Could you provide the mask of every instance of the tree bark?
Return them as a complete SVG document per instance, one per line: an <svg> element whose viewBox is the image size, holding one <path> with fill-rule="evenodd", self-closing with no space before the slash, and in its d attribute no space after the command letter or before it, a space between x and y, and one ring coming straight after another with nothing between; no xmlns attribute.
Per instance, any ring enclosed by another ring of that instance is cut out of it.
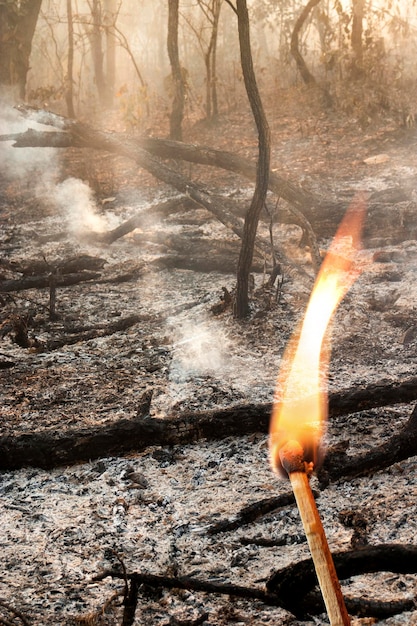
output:
<svg viewBox="0 0 417 626"><path fill-rule="evenodd" d="M13 0L8 2L0 2L0 85L17 88L17 95L21 100L25 100L26 82L27 75L29 68L29 60L31 52L32 42L41 5L42 0L23 0L19 2Z"/></svg>
<svg viewBox="0 0 417 626"><path fill-rule="evenodd" d="M332 99L329 93L319 85L314 77L309 70L303 56L300 51L299 36L302 29L311 11L318 5L321 0L310 0L305 6L297 19L292 32L290 48L292 56L293 56L301 76L306 85L316 88L323 98L324 104L329 108L332 104Z"/></svg>
<svg viewBox="0 0 417 626"><path fill-rule="evenodd" d="M258 132L258 138L259 154L256 172L256 181L254 193L250 207L245 217L242 241L237 270L237 285L235 309L235 315L237 319L242 319L249 314L249 275L252 263L255 242L260 213L265 204L268 187L268 180L270 161L270 131L257 85L254 71L251 51L249 17L247 7L246 0L237 0L237 9L239 36L241 63L246 90Z"/></svg>
<svg viewBox="0 0 417 626"><path fill-rule="evenodd" d="M170 119L170 139L182 140L182 123L184 107L184 88L183 77L179 58L178 41L179 2L179 0L168 0L168 31L167 44L168 54L171 66L171 70L174 89L174 94Z"/></svg>
<svg viewBox="0 0 417 626"><path fill-rule="evenodd" d="M67 0L67 11L68 33L68 53L67 66L66 89L65 95L67 107L67 113L70 118L75 118L75 113L73 99L73 86L74 82L73 77L73 68L74 46L73 18L72 5L72 0Z"/></svg>

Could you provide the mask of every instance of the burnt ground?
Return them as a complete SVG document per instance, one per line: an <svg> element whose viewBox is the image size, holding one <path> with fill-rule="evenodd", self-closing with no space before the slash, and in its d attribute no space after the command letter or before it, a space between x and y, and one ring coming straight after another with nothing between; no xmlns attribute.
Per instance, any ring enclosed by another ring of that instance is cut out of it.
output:
<svg viewBox="0 0 417 626"><path fill-rule="evenodd" d="M1 428L3 436L101 426L138 414L144 392L153 391L150 416L167 420L185 412L272 401L277 373L283 351L306 306L312 283L298 269L283 273L280 291L265 291L263 270L255 272L251 319L241 323L234 320L230 310L213 313L226 289L232 293L235 281L232 269L240 248L237 238L203 209L192 211L181 206L165 215L149 209L176 194L123 158L79 150L13 150L7 143L1 185L1 281L28 277L37 263L47 263L49 273L65 261L86 257L97 275L88 281L56 289L56 319L50 319L49 287L1 294ZM2 472L0 487L2 514L0 611L4 623L23 624L13 611L21 611L31 624L121 624L123 579L93 577L111 569L170 576L188 575L201 580L263 589L271 573L309 556L296 507L284 506L234 530L210 535L210 526L238 514L246 505L289 491L288 483L275 477L269 468L265 433L217 441L201 441L185 446L154 447L118 458L108 457L48 471L34 467ZM416 374L417 342L416 297L417 241L407 240L391 245L388 232L380 235L389 243L360 253L364 271L335 315L329 391L407 379ZM392 189L413 188L417 173L415 128L401 128L393 120L373 121L364 131L354 119L270 112L273 138L273 169L319 194L350 200L358 188L371 193ZM330 546L334 553L351 548L353 530L346 521L350 512L364 517L368 544L416 544L416 456L367 476L321 486L312 478ZM325 624L325 614L302 619L290 612L255 600L145 585L140 587L133 624ZM331 419L327 435L329 447L348 440L350 454L368 451L400 430L415 406L398 404ZM257 142L249 113L222 117L217 126L189 125L184 140L226 149L255 158ZM342 583L346 598L391 602L416 598L416 575L384 572L352 577ZM252 186L234 174L178 163L183 174L201 181L247 207ZM312 276L309 250L300 246L300 228L274 224L274 239L301 270ZM92 244L90 229L111 228L141 211L147 216L142 227L109 245ZM417 609L409 606L389 617L353 617L354 624L417 625ZM137 320L115 333L114 324L137 315ZM26 348L15 343L18 328L27 340ZM268 236L268 221L264 219L259 230ZM261 545L268 539L282 545ZM191 254L196 267L185 262ZM412 190L407 201L416 203Z"/></svg>

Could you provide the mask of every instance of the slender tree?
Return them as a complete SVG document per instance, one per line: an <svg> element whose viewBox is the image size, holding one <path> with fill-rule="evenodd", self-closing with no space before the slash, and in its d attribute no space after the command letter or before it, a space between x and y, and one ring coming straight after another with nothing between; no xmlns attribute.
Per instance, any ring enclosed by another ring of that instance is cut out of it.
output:
<svg viewBox="0 0 417 626"><path fill-rule="evenodd" d="M220 14L222 4L222 0L199 0L198 4L204 15L211 25L211 29L208 44L204 53L204 59L206 70L206 116L209 121L218 116L217 78L217 50L218 30Z"/></svg>
<svg viewBox="0 0 417 626"><path fill-rule="evenodd" d="M332 106L332 99L328 91L319 86L315 78L308 68L303 56L300 51L299 40L300 33L305 23L313 9L319 4L321 0L309 0L304 7L296 21L292 32L290 49L292 55L295 60L298 69L303 80L306 85L316 88L323 98L323 101L326 106Z"/></svg>
<svg viewBox="0 0 417 626"><path fill-rule="evenodd" d="M184 108L184 84L179 57L178 40L179 4L179 0L168 0L168 29L167 44L168 54L171 66L173 89L174 94L170 119L170 138L176 140L182 140L182 124Z"/></svg>
<svg viewBox="0 0 417 626"><path fill-rule="evenodd" d="M253 259L254 246L260 213L265 203L268 188L270 159L270 131L257 85L253 64L251 51L249 18L246 0L237 0L236 10L238 18L239 39L242 71L246 90L258 131L258 140L259 152L257 168L255 189L251 204L245 217L241 249L238 263L237 278L237 290L235 308L235 317L241 319L247 316L249 312L249 276Z"/></svg>
<svg viewBox="0 0 417 626"><path fill-rule="evenodd" d="M74 82L73 77L74 44L74 31L72 7L72 0L67 0L67 12L68 34L68 47L67 70L66 83L65 96L67 107L67 113L70 118L75 118L75 113L73 101L73 86Z"/></svg>
<svg viewBox="0 0 417 626"><path fill-rule="evenodd" d="M32 41L41 5L42 0L10 0L0 2L0 85L17 88L17 94L20 99L25 99L26 81L29 66L29 61L32 45Z"/></svg>
<svg viewBox="0 0 417 626"><path fill-rule="evenodd" d="M353 55L353 59L351 71L352 78L358 78L363 75L363 42L362 38L365 0L352 0L352 20L351 43Z"/></svg>

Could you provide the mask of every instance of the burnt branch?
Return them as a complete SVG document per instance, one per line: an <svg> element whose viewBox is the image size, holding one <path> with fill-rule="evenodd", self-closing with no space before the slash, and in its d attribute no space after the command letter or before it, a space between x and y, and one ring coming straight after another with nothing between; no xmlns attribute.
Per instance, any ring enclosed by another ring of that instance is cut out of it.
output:
<svg viewBox="0 0 417 626"><path fill-rule="evenodd" d="M49 288L50 284L50 275L48 274L38 276L26 276L20 279L12 279L0 281L0 293L5 293L25 290L39 288ZM85 282L98 280L101 276L101 274L94 272L83 271L78 273L61 275L57 274L55 278L55 286L58 287L69 286Z"/></svg>
<svg viewBox="0 0 417 626"><path fill-rule="evenodd" d="M103 133L73 120L45 111L22 106L18 109L25 116L39 123L55 127L61 130L43 132L30 129L25 132L0 136L0 141L14 141L14 147L52 147L59 148L76 147L83 148L88 147L125 155L158 177L152 170L153 165L146 166L146 159L141 159L141 151L151 159L152 155L161 159L175 159L219 168L231 171L252 181L256 180L256 164L252 161L230 152L218 150L205 146L198 146L170 140L146 137L132 139L120 133ZM336 229L335 225L339 223L354 192L339 200L328 199L330 192L321 196L314 194L295 183L282 177L275 172L269 171L269 189L288 203L280 208L279 222L297 224L302 228L313 252L313 257L317 257L316 237L332 237ZM415 220L415 204L412 200L413 185L400 193L397 188L376 192L369 197L368 216L364 227L363 238L365 245L379 246L383 242L396 243L417 236L417 228ZM392 211L393 204L398 204L398 210Z"/></svg>
<svg viewBox="0 0 417 626"><path fill-rule="evenodd" d="M261 588L255 588L232 584L217 583L188 576L168 576L134 572L126 575L130 581L135 580L138 586L143 585L155 588L184 589L193 591L235 596L242 598L260 600L270 605L280 605L276 595ZM100 581L109 576L113 578L122 578L124 574L116 570L107 570L92 578L95 581Z"/></svg>
<svg viewBox="0 0 417 626"><path fill-rule="evenodd" d="M321 595L314 592L317 582L314 565L310 558L291 565L275 573L267 582L265 588L249 587L227 583L217 583L189 576L169 576L135 572L127 574L116 570L106 570L92 579L99 582L107 577L119 579L126 577L139 593L141 585L152 588L183 589L198 592L227 595L261 601L268 605L279 606L289 611L299 618L304 618L308 614L317 614L325 611ZM334 559L338 575L341 580L361 574L387 571L404 574L417 572L417 546L411 545L387 544L385 545L369 546L352 551L335 554ZM350 613L357 615L382 618L391 616L397 613L414 608L414 600L409 598L388 602L378 600L346 598L346 604Z"/></svg>
<svg viewBox="0 0 417 626"><path fill-rule="evenodd" d="M412 412L409 419L399 433L390 437L386 442L367 451L365 454L350 456L343 452L342 453L330 454L326 457L322 468L319 473L319 478L322 483L326 484L327 482L336 480L340 478L346 479L350 479L372 473L417 454L417 405Z"/></svg>
<svg viewBox="0 0 417 626"><path fill-rule="evenodd" d="M251 523L259 518L280 508L290 506L295 504L295 499L293 493L289 493L274 497L263 499L243 507L234 517L219 521L208 527L207 534L212 535L233 530ZM316 498L319 494L315 493Z"/></svg>
<svg viewBox="0 0 417 626"><path fill-rule="evenodd" d="M347 552L333 554L334 561L338 576L342 581L352 576L383 571L405 574L410 573L417 573L417 546L413 545L389 544L383 544L374 546L367 546ZM312 559L305 559L289 566L273 574L266 584L266 590L279 598L280 605L296 615L302 617L308 612L321 612L325 610L321 597L317 593L311 602L306 597L316 586L317 580ZM391 611L405 610L404 606L409 609L415 605L413 600L401 600L399 607L396 603L368 601L363 602L351 601L345 597L346 605L349 612L367 616L384 617L395 614ZM305 603L299 601L302 598L306 599Z"/></svg>
<svg viewBox="0 0 417 626"><path fill-rule="evenodd" d="M49 468L99 458L103 456L126 454L132 451L141 451L152 445L170 446L188 444L204 438L211 440L220 440L227 437L247 435L258 432L268 433L272 404L258 404L238 405L228 408L199 412L186 412L180 417L174 417L163 420L150 417L118 420L111 424L56 432L27 433L15 436L4 436L0 438L0 469L15 469L27 466ZM358 404L354 403L355 391L351 389L331 394L329 418L361 410L405 402L411 402L417 399L417 377L398 383L380 383L358 391ZM409 456L416 452L414 435L410 434L410 428L414 433L414 428L408 425L393 441L392 451L388 440L382 453L378 457L379 467L387 467ZM330 451L327 456L326 470L331 480L350 477L349 473L340 468L340 453ZM347 467L355 468L356 462L353 456ZM369 473L370 468L362 466L361 473ZM365 401L367 388L370 397Z"/></svg>

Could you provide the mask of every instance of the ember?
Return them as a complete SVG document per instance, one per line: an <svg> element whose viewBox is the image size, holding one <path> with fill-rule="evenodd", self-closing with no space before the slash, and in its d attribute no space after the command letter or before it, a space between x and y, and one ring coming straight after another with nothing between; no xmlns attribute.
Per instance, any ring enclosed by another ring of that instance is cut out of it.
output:
<svg viewBox="0 0 417 626"><path fill-rule="evenodd" d="M347 626L350 622L331 555L309 482L309 477L319 461L319 450L327 415L327 393L322 389L321 378L327 366L323 344L327 328L333 314L359 273L355 266L354 255L360 240L360 233L365 212L365 204L362 197L351 206L341 224L323 263L310 299L298 339L291 341L286 360L290 368L284 368L279 378L278 389L284 391L281 400L274 407L270 430L270 453L273 470L284 471L289 476L311 552L323 597L331 624L335 626Z"/></svg>

